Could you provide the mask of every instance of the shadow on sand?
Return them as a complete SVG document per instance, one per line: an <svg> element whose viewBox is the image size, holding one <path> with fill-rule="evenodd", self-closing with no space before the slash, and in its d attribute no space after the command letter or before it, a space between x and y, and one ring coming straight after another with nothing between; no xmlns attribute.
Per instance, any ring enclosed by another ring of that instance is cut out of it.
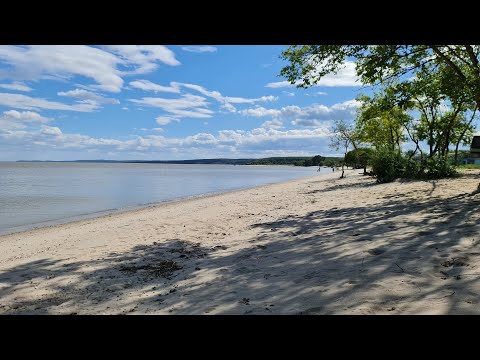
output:
<svg viewBox="0 0 480 360"><path fill-rule="evenodd" d="M383 204L314 211L304 216L288 216L272 222L263 222L252 225L259 230L258 236L248 239L250 247L238 250L221 246L207 248L198 243L176 239L133 248L128 255L115 253L91 262L78 262L39 260L0 272L0 299L10 299L8 303L0 300L0 312L9 314L92 313L256 314L411 313L429 312L429 306L441 306L442 313L479 313L480 271L473 265L480 262L480 247L476 236L479 229L479 200L459 194L446 199L428 198L424 201L407 201L394 194L385 197ZM13 295L43 284L46 291L35 300L26 300L19 296L12 300ZM326 192L342 188L341 183L320 191ZM364 181L363 187L377 186L371 181ZM435 194L435 181L430 194ZM74 276L67 281L66 274Z"/></svg>

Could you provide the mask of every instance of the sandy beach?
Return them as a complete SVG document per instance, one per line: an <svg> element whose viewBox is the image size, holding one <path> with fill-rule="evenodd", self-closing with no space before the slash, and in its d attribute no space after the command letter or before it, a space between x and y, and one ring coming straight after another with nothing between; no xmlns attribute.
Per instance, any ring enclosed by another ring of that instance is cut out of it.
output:
<svg viewBox="0 0 480 360"><path fill-rule="evenodd" d="M8 235L0 236L0 314L358 314L480 314L480 195L468 197L480 180L480 171L466 171L461 178L435 181L398 181L387 184L376 184L373 178L360 175L361 170L347 170L347 179L338 179L339 172L218 195L169 203L138 210Z"/></svg>

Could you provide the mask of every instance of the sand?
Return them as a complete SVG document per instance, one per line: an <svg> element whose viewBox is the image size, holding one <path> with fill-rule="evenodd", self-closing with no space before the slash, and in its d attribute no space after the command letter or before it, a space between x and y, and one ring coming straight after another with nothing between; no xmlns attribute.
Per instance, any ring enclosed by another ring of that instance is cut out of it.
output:
<svg viewBox="0 0 480 360"><path fill-rule="evenodd" d="M462 178L436 181L398 181L387 184L376 184L372 178L359 175L359 170L348 170L346 179L338 179L339 173L323 175L201 198L164 204L144 209L14 234L0 237L0 314L355 314L480 314L480 195L470 197L465 195L475 189L480 179L479 171L467 171Z"/></svg>

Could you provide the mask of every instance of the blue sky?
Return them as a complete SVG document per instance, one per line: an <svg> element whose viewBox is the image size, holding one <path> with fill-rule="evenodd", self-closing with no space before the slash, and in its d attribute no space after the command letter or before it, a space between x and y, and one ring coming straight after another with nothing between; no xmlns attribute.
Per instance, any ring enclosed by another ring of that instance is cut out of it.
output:
<svg viewBox="0 0 480 360"><path fill-rule="evenodd" d="M308 89L298 89L277 75L284 64L278 56L286 46L197 46L180 45L176 46L143 45L115 46L0 46L0 160L36 159L40 160L109 159L183 159L223 157L234 158L247 157L333 155L339 154L329 148L329 130L334 119L352 120L358 105L354 98L360 93L371 94L357 79L352 62L346 62L344 69L337 74L324 77L319 85Z"/></svg>

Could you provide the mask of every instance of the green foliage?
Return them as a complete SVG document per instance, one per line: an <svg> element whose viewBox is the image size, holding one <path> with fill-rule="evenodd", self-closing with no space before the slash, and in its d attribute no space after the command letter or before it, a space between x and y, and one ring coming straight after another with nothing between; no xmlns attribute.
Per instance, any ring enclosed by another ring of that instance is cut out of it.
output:
<svg viewBox="0 0 480 360"><path fill-rule="evenodd" d="M342 147L346 149L349 141L356 149L355 141L368 143L376 147L383 147L389 145L391 149L399 148L406 135L416 144L417 150L421 151L419 143L424 142L429 145L429 157L437 156L444 157L449 151L452 145L456 149L470 139L474 128L472 123L476 108L480 108L480 45L378 45L374 46L342 45L310 45L306 46L291 46L280 56L289 63L281 70L281 74L301 88L316 85L324 75L337 73L343 66L351 66L351 58L355 58L355 68L363 83L373 85L380 85L380 91L371 98L364 96L358 99L363 103L357 115L355 129L342 127L337 124L332 139L332 144L336 148ZM406 112L416 110L419 117L413 120ZM466 112L473 112L472 118L467 119ZM344 61L350 61L348 65Z"/></svg>
<svg viewBox="0 0 480 360"><path fill-rule="evenodd" d="M276 157L257 159L251 159L245 162L246 165L283 165L306 166L326 166L325 163L327 161L333 162L338 161L342 158L330 157L325 157L318 155L312 157Z"/></svg>
<svg viewBox="0 0 480 360"><path fill-rule="evenodd" d="M319 155L316 155L311 159L313 167L314 166L321 166L325 160L326 158Z"/></svg>
<svg viewBox="0 0 480 360"><path fill-rule="evenodd" d="M346 153L348 148L350 144L355 148L359 142L359 134L356 128L352 124L348 124L343 120L335 120L331 131L333 135L331 139L330 147L336 150L344 148Z"/></svg>
<svg viewBox="0 0 480 360"><path fill-rule="evenodd" d="M297 87L308 87L317 84L321 78L328 74L336 73L345 66L345 60L356 59L355 68L363 83L372 85L385 84L402 79L401 84L408 84L412 75L424 70L430 73L439 73L442 92L451 97L465 96L467 101L474 101L480 106L480 80L479 72L480 46L475 45L335 45L305 45L301 46L291 46L281 54L281 58L287 61L287 65L281 70L280 75L284 76L293 84L298 83ZM400 101L407 100L399 98Z"/></svg>
<svg viewBox="0 0 480 360"><path fill-rule="evenodd" d="M381 183L390 182L396 179L401 177L404 173L405 167L405 159L400 152L391 149L385 148L381 148L376 151L371 159L372 173L376 178L377 182Z"/></svg>
<svg viewBox="0 0 480 360"><path fill-rule="evenodd" d="M404 156L402 161L403 167L404 167L402 172L399 177L400 178L420 179L423 178L424 168L421 158L416 158L408 156Z"/></svg>
<svg viewBox="0 0 480 360"><path fill-rule="evenodd" d="M457 166L457 169L480 169L480 165L478 164L463 164L465 165L461 165Z"/></svg>
<svg viewBox="0 0 480 360"><path fill-rule="evenodd" d="M355 69L363 84L380 85L381 91L376 93L373 98L361 97L362 105L355 120L355 128L338 121L333 130L332 147L345 150L345 163L357 165L358 156L347 156L349 145L356 149L359 143L368 143L375 147L376 152L372 159L372 168L378 181L383 182L403 177L431 179L456 175L452 163L459 163L459 146L468 144L476 127L473 122L480 104L480 45L303 45L290 47L280 55L288 63L279 73L298 87L306 88L316 84L326 75L336 73L345 66L351 66L351 59L355 59ZM401 153L400 144L408 139L416 145L415 151L406 156ZM422 142L428 145L428 155L421 146ZM453 147L454 155L449 154Z"/></svg>
<svg viewBox="0 0 480 360"><path fill-rule="evenodd" d="M389 182L399 178L418 179L429 180L456 176L457 173L452 163L446 158L436 156L431 158L425 159L409 156L400 152L385 148L376 151L371 160L372 168L372 175L376 177L378 182L382 183Z"/></svg>
<svg viewBox="0 0 480 360"><path fill-rule="evenodd" d="M324 161L323 165L328 167L332 167L336 165L336 162L334 160L328 159L329 160L325 160L325 163Z"/></svg>
<svg viewBox="0 0 480 360"><path fill-rule="evenodd" d="M311 159L308 157L271 157L269 158L253 159L247 162L246 165L290 165L305 166L304 163L306 160Z"/></svg>
<svg viewBox="0 0 480 360"><path fill-rule="evenodd" d="M370 148L360 148L349 151L346 155L345 160L345 165L350 166L354 168L363 168L369 165L371 159L374 153L374 150Z"/></svg>
<svg viewBox="0 0 480 360"><path fill-rule="evenodd" d="M392 149L400 148L400 144L407 139L403 133L403 128L404 124L412 120L404 109L396 105L394 97L393 88L386 87L382 92L378 93L372 98L365 96L361 96L356 99L363 104L358 110L355 122L359 140L365 143L371 144L375 147L389 146Z"/></svg>
<svg viewBox="0 0 480 360"><path fill-rule="evenodd" d="M454 166L445 158L439 157L434 157L427 159L425 171L422 175L423 178L428 179L436 179L455 176L457 173Z"/></svg>

